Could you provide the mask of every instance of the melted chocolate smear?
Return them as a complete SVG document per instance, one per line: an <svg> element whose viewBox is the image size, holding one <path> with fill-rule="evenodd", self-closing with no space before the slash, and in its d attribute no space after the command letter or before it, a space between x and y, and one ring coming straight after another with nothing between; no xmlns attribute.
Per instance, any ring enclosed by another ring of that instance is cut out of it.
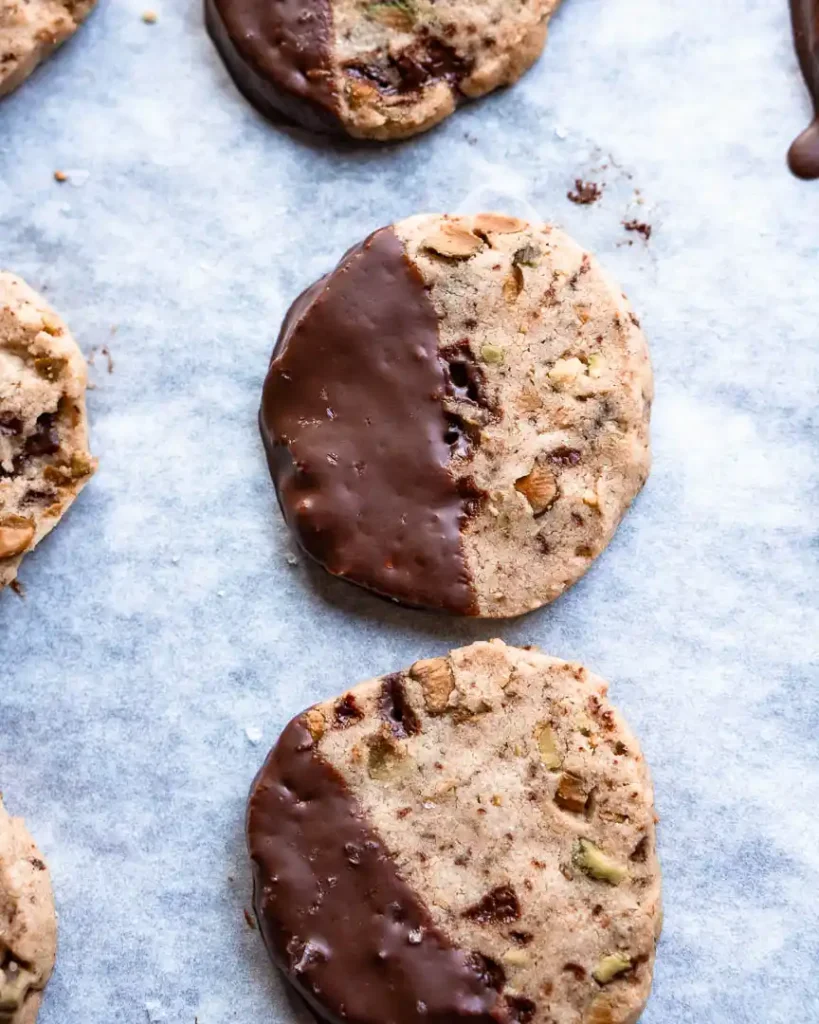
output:
<svg viewBox="0 0 819 1024"><path fill-rule="evenodd" d="M452 1024L457 1020L475 1024L507 1024L511 1016L487 981L486 964L477 965L474 956L453 947L435 926L423 902L401 878L378 836L371 829L341 775L320 757L301 718L290 722L255 781L248 808L248 845L254 868L254 907L269 954L319 1015L334 1024Z"/></svg>
<svg viewBox="0 0 819 1024"><path fill-rule="evenodd" d="M816 117L813 122L793 143L788 154L789 167L796 176L808 180L819 179L819 0L790 0L791 13L794 38L801 69L812 100Z"/></svg>
<svg viewBox="0 0 819 1024"><path fill-rule="evenodd" d="M438 352L438 319L417 269L410 263L392 229L386 227L349 252L337 269L298 298L285 319L264 387L260 425L284 517L306 551L331 572L403 603L476 615L475 594L464 558L460 530L473 507L447 469L452 453L468 446L468 437L442 407L448 384Z"/></svg>
<svg viewBox="0 0 819 1024"><path fill-rule="evenodd" d="M346 728L361 720L364 716L364 712L359 708L352 693L348 693L338 700L334 707L334 716L336 725L341 728Z"/></svg>
<svg viewBox="0 0 819 1024"><path fill-rule="evenodd" d="M261 113L276 120L280 113L317 131L340 130L337 116L338 104L331 70L330 49L332 19L329 0L205 0L206 23L212 38L238 88Z"/></svg>
<svg viewBox="0 0 819 1024"><path fill-rule="evenodd" d="M392 732L398 739L418 734L421 730L420 721L407 700L402 678L400 674L390 674L383 679L380 701L380 707L382 715L389 724Z"/></svg>
<svg viewBox="0 0 819 1024"><path fill-rule="evenodd" d="M356 60L345 65L344 70L353 76L362 78L386 94L405 94L419 91L432 82L446 80L456 84L471 71L472 61L459 55L454 48L438 39L426 35L396 55L387 54L368 60Z"/></svg>

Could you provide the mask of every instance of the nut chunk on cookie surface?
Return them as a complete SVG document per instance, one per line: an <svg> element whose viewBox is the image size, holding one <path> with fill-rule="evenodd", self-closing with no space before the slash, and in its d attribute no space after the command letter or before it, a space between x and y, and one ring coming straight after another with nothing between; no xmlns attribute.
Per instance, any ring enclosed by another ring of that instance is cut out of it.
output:
<svg viewBox="0 0 819 1024"><path fill-rule="evenodd" d="M493 213L470 216L419 215L377 231L345 255L337 268L298 297L285 318L265 382L260 423L284 518L306 551L332 573L404 604L474 616L516 616L554 600L582 575L605 548L648 474L652 378L646 341L627 300L591 255L556 228Z"/></svg>
<svg viewBox="0 0 819 1024"><path fill-rule="evenodd" d="M52 972L56 948L56 921L49 872L39 851L29 835L21 819L11 818L0 800L0 1024L34 1024L44 989Z"/></svg>
<svg viewBox="0 0 819 1024"><path fill-rule="evenodd" d="M205 0L206 21L213 39L240 91L263 113L275 119L282 114L313 129L377 140L400 139L425 131L451 114L459 103L515 82L537 59L545 44L548 22L560 0L467 0L311 0L307 4L286 0Z"/></svg>
<svg viewBox="0 0 819 1024"><path fill-rule="evenodd" d="M248 807L248 845L254 871L254 907L270 956L321 1017L331 1022L417 1024L434 1020L476 1020L486 1024L635 1024L648 998L661 919L660 874L656 853L652 785L637 740L607 699L607 684L580 666L494 641L477 643L362 684L305 712L288 725L253 784Z"/></svg>
<svg viewBox="0 0 819 1024"><path fill-rule="evenodd" d="M86 364L66 325L22 279L0 271L0 589L14 581L21 559L55 526L93 474L97 464L89 452L85 404Z"/></svg>

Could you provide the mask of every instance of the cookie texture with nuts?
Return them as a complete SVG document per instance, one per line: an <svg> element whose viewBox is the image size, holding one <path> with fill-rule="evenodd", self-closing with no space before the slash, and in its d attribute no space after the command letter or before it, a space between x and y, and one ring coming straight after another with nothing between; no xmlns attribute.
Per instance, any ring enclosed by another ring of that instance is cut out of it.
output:
<svg viewBox="0 0 819 1024"><path fill-rule="evenodd" d="M60 45L72 36L93 8L97 0L0 0L0 98L15 89Z"/></svg>
<svg viewBox="0 0 819 1024"><path fill-rule="evenodd" d="M56 921L49 872L41 854L25 828L23 820L9 817L0 799L0 1024L34 1024L40 1005L42 994L52 972L56 949Z"/></svg>
<svg viewBox="0 0 819 1024"><path fill-rule="evenodd" d="M286 0L205 0L206 19L211 35L239 89L267 116L284 115L315 130L347 133L356 138L380 140L400 139L425 131L451 114L460 103L514 82L536 61L545 44L548 22L560 0L519 0L511 5L501 0L376 0L310 0L309 4Z"/></svg>
<svg viewBox="0 0 819 1024"><path fill-rule="evenodd" d="M89 452L85 404L86 366L83 356L65 324L38 295L19 278L0 271L0 589L15 580L21 560L55 526L93 474L96 464Z"/></svg>
<svg viewBox="0 0 819 1024"><path fill-rule="evenodd" d="M581 576L607 544L648 474L652 377L645 338L627 300L590 255L558 229L496 214L464 217L421 215L376 232L345 255L338 267L298 298L287 315L266 378L260 421L284 517L306 551L331 572L405 604L482 617L516 616L552 601Z"/></svg>
<svg viewBox="0 0 819 1024"><path fill-rule="evenodd" d="M254 868L254 906L271 957L323 1018L331 1022L415 1024L460 1019L504 1024L635 1024L648 998L661 919L660 874L656 853L652 785L638 742L607 698L607 684L582 667L497 641L477 643L365 683L306 711L288 725L252 786L248 812L248 845Z"/></svg>

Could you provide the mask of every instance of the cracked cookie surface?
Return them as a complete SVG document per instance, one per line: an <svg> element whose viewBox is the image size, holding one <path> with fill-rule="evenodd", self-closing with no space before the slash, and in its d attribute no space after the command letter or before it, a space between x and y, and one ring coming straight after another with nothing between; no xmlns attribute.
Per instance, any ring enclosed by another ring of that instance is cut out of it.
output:
<svg viewBox="0 0 819 1024"><path fill-rule="evenodd" d="M398 1024L460 1019L511 1024L635 1024L648 997L662 917L651 780L637 740L607 698L607 684L580 666L496 641L477 643L360 685L310 709L290 723L253 784L248 811L248 844L254 867L254 903L260 927L272 958L324 1019L362 1024L390 1020Z"/></svg>
<svg viewBox="0 0 819 1024"><path fill-rule="evenodd" d="M17 88L50 54L76 31L95 5L96 0L0 0L0 97Z"/></svg>
<svg viewBox="0 0 819 1024"><path fill-rule="evenodd" d="M22 819L9 817L0 799L0 1024L34 1024L40 1005L42 994L52 972L56 950L56 920L49 871L37 847L28 833Z"/></svg>
<svg viewBox="0 0 819 1024"><path fill-rule="evenodd" d="M64 322L51 310L42 297L11 273L0 272L0 590L15 580L20 562L55 526L93 474L96 464L89 452L85 403L87 364Z"/></svg>
<svg viewBox="0 0 819 1024"><path fill-rule="evenodd" d="M452 113L461 101L478 97L517 80L535 61L545 45L548 22L560 0L477 0L468 4L460 0L312 0L307 4L286 0L206 0L206 16L210 32L240 90L268 117L280 113L317 130L342 131L359 138L382 140L400 139L425 131Z"/></svg>
<svg viewBox="0 0 819 1024"><path fill-rule="evenodd" d="M584 573L606 546L649 472L649 419L653 385L646 340L626 299L593 257L558 229L495 214L466 217L420 215L374 233L294 303L283 325L265 384L260 423L284 516L304 548L329 571L405 604L485 617L516 616L555 599Z"/></svg>

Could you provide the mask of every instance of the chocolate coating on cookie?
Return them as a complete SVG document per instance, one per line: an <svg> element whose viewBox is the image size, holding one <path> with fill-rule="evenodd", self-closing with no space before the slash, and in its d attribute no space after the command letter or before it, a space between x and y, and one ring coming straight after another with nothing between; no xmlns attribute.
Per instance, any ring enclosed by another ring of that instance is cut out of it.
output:
<svg viewBox="0 0 819 1024"><path fill-rule="evenodd" d="M794 38L801 69L812 100L815 116L813 122L793 143L788 155L789 166L793 173L800 178L809 179L819 178L819 0L790 0Z"/></svg>
<svg viewBox="0 0 819 1024"><path fill-rule="evenodd" d="M239 90L266 116L271 117L281 114L316 130L329 130L334 126L336 102L330 62L330 12L328 0L311 0L305 3L300 0L206 0L205 10L208 29Z"/></svg>
<svg viewBox="0 0 819 1024"><path fill-rule="evenodd" d="M390 140L408 137L426 130L451 114L461 102L513 82L535 61L545 42L548 20L559 0L521 0L512 7L501 0L475 0L469 5L450 0L424 5L356 0L205 0L206 22L211 35L240 91L265 115L279 121L282 115L314 130L345 134L362 139Z"/></svg>
<svg viewBox="0 0 819 1024"><path fill-rule="evenodd" d="M460 530L470 501L448 470L451 426L442 406L448 384L438 347L438 321L420 276L391 227L377 231L347 255L334 272L311 288L293 304L282 329L265 382L260 422L271 471L286 520L304 548L330 572L404 603L466 614L474 613L474 596L463 554Z"/></svg>
<svg viewBox="0 0 819 1024"><path fill-rule="evenodd" d="M474 957L454 947L434 925L425 905L399 875L381 840L371 829L339 772L318 755L310 732L299 717L289 724L253 785L248 812L248 847L254 866L254 905L261 932L272 958L323 1019L351 1024L443 1024L462 1020L482 1024L497 1024L508 1018L497 1008L498 998Z"/></svg>

